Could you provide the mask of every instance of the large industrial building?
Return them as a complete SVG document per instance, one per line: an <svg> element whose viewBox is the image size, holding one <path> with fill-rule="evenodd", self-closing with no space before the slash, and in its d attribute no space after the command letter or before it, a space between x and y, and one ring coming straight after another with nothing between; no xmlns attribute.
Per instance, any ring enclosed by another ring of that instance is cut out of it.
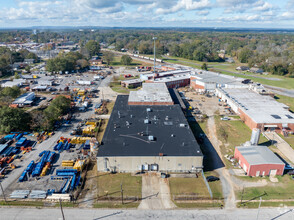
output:
<svg viewBox="0 0 294 220"><path fill-rule="evenodd" d="M173 105L172 100L164 84L156 84L160 88L165 87L162 91L158 89L151 93L147 92L151 89L152 84L143 84L143 88L136 93L132 92L130 96L122 95L118 96L108 123L101 145L98 150L97 161L98 171L134 172L143 171L187 172L198 172L202 170L203 160L203 155L199 146L179 105L177 104ZM154 96L155 92L159 95L159 99Z"/></svg>
<svg viewBox="0 0 294 220"><path fill-rule="evenodd" d="M222 74L217 73L208 71L198 71L196 75L193 76L193 79L191 79L191 88L192 88L199 92L214 92L216 88L223 88L221 87L228 88L247 88L249 87L247 83L248 81L241 78L239 78Z"/></svg>
<svg viewBox="0 0 294 220"><path fill-rule="evenodd" d="M217 88L216 91L216 95L222 100L229 104L233 111L236 112L245 123L250 129L257 128L263 131L269 130L284 134L288 132L294 132L294 114L289 111L289 107L286 105L278 102L270 96L262 95L254 91L247 89L237 88L239 89L225 88Z"/></svg>
<svg viewBox="0 0 294 220"><path fill-rule="evenodd" d="M238 161L239 165L241 166L248 176L264 176L273 175L271 176L279 175L283 175L285 164L282 160L277 157L267 146L243 146L241 147L236 147L235 150L234 158Z"/></svg>

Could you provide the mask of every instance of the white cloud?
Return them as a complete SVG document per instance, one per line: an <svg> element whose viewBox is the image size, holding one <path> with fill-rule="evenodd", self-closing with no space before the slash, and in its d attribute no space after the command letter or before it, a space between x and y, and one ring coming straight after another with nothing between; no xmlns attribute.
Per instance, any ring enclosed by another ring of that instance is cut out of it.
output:
<svg viewBox="0 0 294 220"><path fill-rule="evenodd" d="M209 14L210 12L207 10L201 10L203 11L198 11L197 14L200 15L205 16Z"/></svg>
<svg viewBox="0 0 294 220"><path fill-rule="evenodd" d="M211 7L210 6L210 1L208 0L195 0L197 1L189 0L179 0L175 5L170 8L165 7L161 8L158 8L155 13L162 14L174 13L184 9L185 10L199 10L207 8Z"/></svg>

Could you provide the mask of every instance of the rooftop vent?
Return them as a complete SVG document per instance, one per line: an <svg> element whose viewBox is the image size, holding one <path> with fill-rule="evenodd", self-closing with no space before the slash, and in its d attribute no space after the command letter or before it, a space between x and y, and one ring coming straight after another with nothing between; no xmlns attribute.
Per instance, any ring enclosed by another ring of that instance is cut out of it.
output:
<svg viewBox="0 0 294 220"><path fill-rule="evenodd" d="M175 137L175 134L171 134L171 137Z"/></svg>
<svg viewBox="0 0 294 220"><path fill-rule="evenodd" d="M149 137L148 135L148 140L150 141L154 141L155 140L154 136L150 135Z"/></svg>
<svg viewBox="0 0 294 220"><path fill-rule="evenodd" d="M165 120L168 120L169 118L169 116L167 116L166 115Z"/></svg>

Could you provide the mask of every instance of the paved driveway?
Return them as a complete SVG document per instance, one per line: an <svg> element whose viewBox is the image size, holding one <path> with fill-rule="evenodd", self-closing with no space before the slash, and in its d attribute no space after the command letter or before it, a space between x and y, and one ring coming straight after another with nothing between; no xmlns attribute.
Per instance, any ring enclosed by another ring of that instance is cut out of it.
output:
<svg viewBox="0 0 294 220"><path fill-rule="evenodd" d="M147 209L151 210L156 209L169 209L174 208L176 207L171 200L170 191L169 186L168 179L166 179L160 178L159 174L151 172L152 173L147 173L142 176L142 200L138 208L139 209Z"/></svg>

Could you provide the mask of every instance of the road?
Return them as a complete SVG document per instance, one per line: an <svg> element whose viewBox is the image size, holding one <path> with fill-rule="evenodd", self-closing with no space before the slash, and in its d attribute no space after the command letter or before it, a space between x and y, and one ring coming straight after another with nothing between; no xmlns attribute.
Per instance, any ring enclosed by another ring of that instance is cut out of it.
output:
<svg viewBox="0 0 294 220"><path fill-rule="evenodd" d="M76 220L88 220L109 219L128 220L149 219L172 220L176 220L181 219L185 220L189 219L206 220L246 220L250 219L267 220L286 220L293 219L293 210L287 207L283 208L262 208L258 211L257 209L249 209L227 210L222 209L196 210L138 210L100 209L75 209L63 208L65 219ZM15 207L11 208L7 207L2 207L0 210L1 216L6 220L40 220L38 219L47 220L61 220L62 217L60 209L54 208L44 208L40 209Z"/></svg>
<svg viewBox="0 0 294 220"><path fill-rule="evenodd" d="M142 200L138 208L139 209L146 209L150 210L159 209L171 209L176 207L174 203L171 200L171 198L169 186L168 179L164 179L159 176L160 174L150 172L152 173L147 173L142 176Z"/></svg>
<svg viewBox="0 0 294 220"><path fill-rule="evenodd" d="M228 209L232 209L236 208L235 199L234 186L230 175L228 171L225 167L223 162L221 158L221 154L219 146L219 142L217 138L215 122L214 117L214 115L210 115L208 121L208 136L209 140L207 139L206 138L205 143L207 148L210 152L210 154L213 159L214 170L219 174L219 177L221 182L223 194L225 202L225 208Z"/></svg>

